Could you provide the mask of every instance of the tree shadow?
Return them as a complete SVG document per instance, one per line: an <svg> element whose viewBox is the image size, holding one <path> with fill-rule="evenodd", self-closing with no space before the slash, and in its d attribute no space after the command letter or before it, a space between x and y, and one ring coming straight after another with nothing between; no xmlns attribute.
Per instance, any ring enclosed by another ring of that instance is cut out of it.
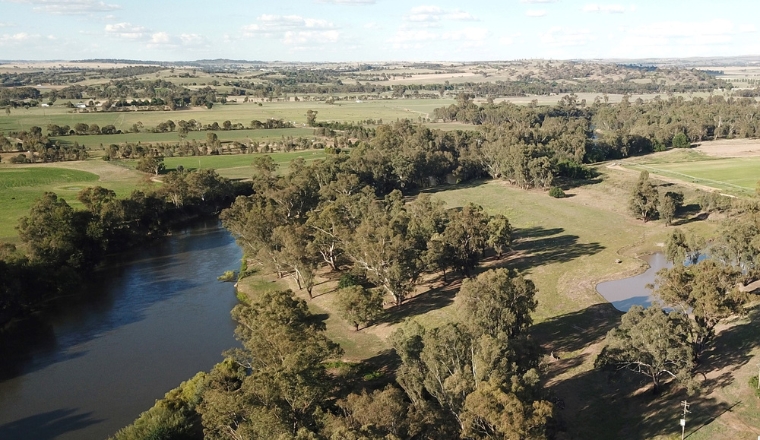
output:
<svg viewBox="0 0 760 440"><path fill-rule="evenodd" d="M602 251L606 248L597 242L587 243L578 243L579 236L567 234L559 235L565 230L558 228L544 229L540 227L535 227L524 229L519 229L514 233L518 237L513 247L514 254L507 260L510 265L524 271L537 266L554 263L566 262L584 256L593 255Z"/></svg>
<svg viewBox="0 0 760 440"><path fill-rule="evenodd" d="M593 177L588 179L581 179L559 178L554 182L554 186L557 186L564 190L569 190L581 187L599 184L604 180L599 177Z"/></svg>
<svg viewBox="0 0 760 440"><path fill-rule="evenodd" d="M75 431L102 422L102 420L92 418L92 412L77 414L75 409L60 409L34 415L7 423L0 426L0 438L7 440L37 439L41 440L54 439L64 433Z"/></svg>
<svg viewBox="0 0 760 440"><path fill-rule="evenodd" d="M618 311L608 303L601 303L590 306L585 309L555 317L533 325L530 330L531 337L544 348L545 352L553 352L562 358L560 353L576 352L583 349L594 343L601 341L607 332L619 324L622 313Z"/></svg>
<svg viewBox="0 0 760 440"><path fill-rule="evenodd" d="M602 342L607 331L618 324L622 313L614 309L609 303L595 305L536 324L529 330L532 337L546 352L554 355L545 357L548 374L548 393L564 403L564 410L558 412L559 424L564 430L556 438L635 439L680 434L679 419L683 416L680 402L686 400L691 404L686 430L687 436L707 425L740 402L726 402L710 397L715 390L732 384L737 370L752 360L751 353L760 346L757 336L760 332L759 309L752 310L749 317L718 333L697 371L721 373L704 381L697 375L702 384L696 395L690 396L675 382L667 382L656 395L652 393L651 382L643 376L627 371L612 372L593 369L581 372L562 379L567 373L592 363L595 350L585 350L593 344Z"/></svg>
<svg viewBox="0 0 760 440"><path fill-rule="evenodd" d="M565 410L560 413L566 431L562 438L625 439L637 439L673 435L680 432L679 420L682 415L681 401L687 400L690 404L690 412L687 418L687 433L693 432L708 424L722 413L730 409L731 405L706 396L706 394L688 396L685 391L672 382L666 383L658 394L653 394L648 380L629 372L612 374L597 369L593 369L554 384L550 388L550 392L565 402Z"/></svg>
<svg viewBox="0 0 760 440"><path fill-rule="evenodd" d="M453 302L461 286L461 279L457 279L452 282L441 286L433 288L426 292L417 295L407 300L400 306L395 306L385 310L384 317L379 322L394 324L401 322L408 318L424 314L433 310L440 309L449 305Z"/></svg>
<svg viewBox="0 0 760 440"><path fill-rule="evenodd" d="M492 180L485 179L479 179L462 183L450 184L441 184L434 187L419 189L414 191L410 191L408 195L411 197L417 196L424 193L429 194L435 194L448 191L454 190L475 188L486 184Z"/></svg>
<svg viewBox="0 0 760 440"><path fill-rule="evenodd" d="M672 223L672 226L680 226L696 222L701 221L707 220L709 216L709 213L699 212L694 215L686 213L682 214L679 214L679 216L688 215L690 216L686 218L680 218L679 220Z"/></svg>
<svg viewBox="0 0 760 440"><path fill-rule="evenodd" d="M702 384L708 391L724 387L733 383L734 379L734 373L752 360L752 352L760 346L760 319L760 310L754 309L742 323L736 324L719 332L714 339L707 350L702 354L699 366L695 371L707 374L713 371L726 370L716 378L709 378Z"/></svg>

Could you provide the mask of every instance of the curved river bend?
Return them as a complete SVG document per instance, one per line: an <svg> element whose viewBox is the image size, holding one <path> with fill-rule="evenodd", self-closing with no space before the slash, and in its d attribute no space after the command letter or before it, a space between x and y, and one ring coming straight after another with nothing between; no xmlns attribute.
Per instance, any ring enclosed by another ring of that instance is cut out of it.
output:
<svg viewBox="0 0 760 440"><path fill-rule="evenodd" d="M216 277L239 266L241 252L230 235L215 222L178 232L145 248L128 253L94 275L85 292L74 298L68 298L46 314L23 322L13 347L0 347L0 440L27 439L104 439L132 421L167 392L200 371L207 371L222 359L221 352L238 345L233 336L234 325L229 312L237 302L232 284L217 282Z"/></svg>

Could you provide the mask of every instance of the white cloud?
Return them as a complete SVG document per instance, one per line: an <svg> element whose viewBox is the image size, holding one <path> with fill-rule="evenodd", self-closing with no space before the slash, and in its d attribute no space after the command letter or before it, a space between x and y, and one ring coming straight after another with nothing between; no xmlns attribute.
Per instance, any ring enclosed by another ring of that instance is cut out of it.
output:
<svg viewBox="0 0 760 440"><path fill-rule="evenodd" d="M327 30L334 29L336 26L326 20L307 18L295 15L291 15L285 16L265 14L257 17L257 22L243 27L243 32L245 36L265 35L270 36L301 29L318 30Z"/></svg>
<svg viewBox="0 0 760 440"><path fill-rule="evenodd" d="M540 41L544 44L554 47L583 46L596 39L595 38L588 29L575 30L562 27L552 27L547 32L540 34Z"/></svg>
<svg viewBox="0 0 760 440"><path fill-rule="evenodd" d="M624 6L617 4L586 4L583 8L583 12L600 13L624 13L628 10Z"/></svg>
<svg viewBox="0 0 760 440"><path fill-rule="evenodd" d="M483 28L469 27L450 32L445 33L441 36L445 40L453 40L460 41L458 40L477 41L484 41L488 37L489 33L489 29Z"/></svg>
<svg viewBox="0 0 760 440"><path fill-rule="evenodd" d="M16 3L21 3L34 5L32 9L37 12L59 15L81 15L112 11L121 9L120 5L106 3L102 1L90 0L7 0Z"/></svg>
<svg viewBox="0 0 760 440"><path fill-rule="evenodd" d="M555 3L559 0L520 0L521 3L527 3L531 4L542 3Z"/></svg>
<svg viewBox="0 0 760 440"><path fill-rule="evenodd" d="M5 22L0 22L0 28L5 27L14 27L15 25L11 23Z"/></svg>
<svg viewBox="0 0 760 440"><path fill-rule="evenodd" d="M392 44L394 49L410 49L414 48L416 49L421 48L423 42L439 39L439 35L423 29L417 30L410 30L400 29L393 36L386 40L387 42Z"/></svg>
<svg viewBox="0 0 760 440"><path fill-rule="evenodd" d="M365 29L382 29L382 27L378 24L375 22L370 22L363 25L364 30Z"/></svg>
<svg viewBox="0 0 760 440"><path fill-rule="evenodd" d="M461 21L478 21L478 19L469 13L460 9L448 10L436 6L428 5L413 7L408 14L402 18L406 21L420 23L436 23L442 20Z"/></svg>
<svg viewBox="0 0 760 440"><path fill-rule="evenodd" d="M28 42L30 40L36 39L40 37L40 35L34 34L29 34L25 32L22 32L14 34L6 34L0 35L0 46L4 45L8 45Z"/></svg>
<svg viewBox="0 0 760 440"><path fill-rule="evenodd" d="M526 11L526 16L531 17L543 17L547 15L547 11L545 10L530 10Z"/></svg>
<svg viewBox="0 0 760 440"><path fill-rule="evenodd" d="M150 32L147 28L126 22L111 24L107 24L104 29L107 35L130 40L140 40L148 37Z"/></svg>
<svg viewBox="0 0 760 440"><path fill-rule="evenodd" d="M282 16L265 14L257 17L257 22L243 27L243 36L248 37L278 38L285 44L293 46L299 45L299 50L314 44L334 43L340 40L341 33L334 24L322 19L306 18L295 15Z"/></svg>
<svg viewBox="0 0 760 440"><path fill-rule="evenodd" d="M514 44L514 38L512 37L501 37L499 40L499 44L502 45L506 46Z"/></svg>

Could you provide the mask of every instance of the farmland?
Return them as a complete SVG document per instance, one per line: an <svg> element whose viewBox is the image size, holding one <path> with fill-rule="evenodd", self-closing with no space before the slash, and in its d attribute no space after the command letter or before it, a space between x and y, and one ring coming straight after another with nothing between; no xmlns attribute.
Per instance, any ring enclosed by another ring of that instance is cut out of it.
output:
<svg viewBox="0 0 760 440"><path fill-rule="evenodd" d="M622 161L621 164L635 170L645 170L668 179L690 185L711 188L730 194L743 195L753 194L760 179L760 159L757 142L750 145L740 140L732 142L723 141L720 148L711 148L709 152L719 152L724 149L728 151L735 150L734 145L741 147L741 157L720 157L704 152L704 149L712 147L707 143L698 149L683 151L673 151Z"/></svg>

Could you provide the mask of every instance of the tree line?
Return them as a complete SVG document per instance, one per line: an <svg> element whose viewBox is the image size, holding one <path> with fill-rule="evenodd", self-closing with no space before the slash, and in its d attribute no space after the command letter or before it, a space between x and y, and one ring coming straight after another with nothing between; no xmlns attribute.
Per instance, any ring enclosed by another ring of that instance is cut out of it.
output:
<svg viewBox="0 0 760 440"><path fill-rule="evenodd" d="M76 197L86 208L82 210L75 210L63 199L49 191L33 204L28 215L20 219L17 227L20 240L26 252L22 252L9 244L2 244L0 252L0 324L4 325L13 317L27 312L48 299L75 288L87 272L102 262L106 255L123 250L167 233L174 224L202 215L212 214L229 205L236 196L250 192L249 186L231 182L221 177L212 170L171 172L166 177L164 185L157 189L148 191L135 190L127 198L117 198L113 191L101 187L85 188Z"/></svg>

